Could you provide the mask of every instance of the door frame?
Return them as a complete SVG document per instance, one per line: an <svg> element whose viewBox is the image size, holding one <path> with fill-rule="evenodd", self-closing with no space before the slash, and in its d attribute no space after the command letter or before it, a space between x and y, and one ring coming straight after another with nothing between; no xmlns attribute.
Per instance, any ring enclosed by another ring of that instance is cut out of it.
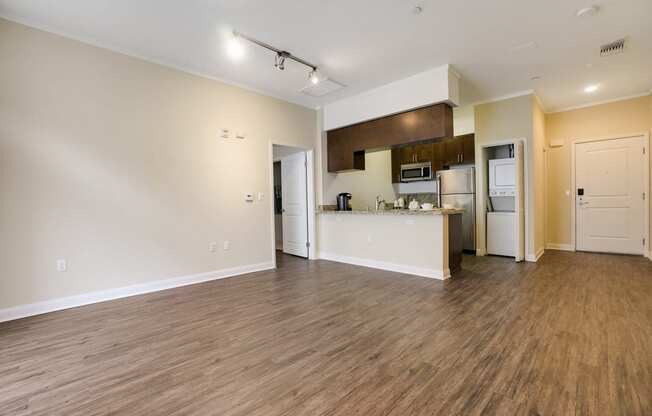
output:
<svg viewBox="0 0 652 416"><path fill-rule="evenodd" d="M481 250L476 250L476 255L483 256L487 255L486 240L487 236L486 229L486 211L487 207L486 200L488 196L488 179L486 169L488 164L486 156L486 149L492 147L521 143L523 147L523 195L524 225L523 229L524 249L524 259L515 261L534 261L528 254L528 249L530 233L529 228L530 215L529 214L529 173L530 165L528 157L528 144L526 139L522 138L511 139L502 140L479 144L476 143L476 231L476 246L480 236L480 230L478 218L482 217L482 237L484 241L484 245Z"/></svg>
<svg viewBox="0 0 652 416"><path fill-rule="evenodd" d="M570 202L571 206L570 231L571 237L571 245L572 251L577 251L576 204L576 155L577 157L576 146L579 144L594 142L643 137L645 142L646 150L644 157L644 188L646 193L646 197L644 203L644 233L645 243L643 256L652 259L650 252L650 243L649 239L650 235L650 187L649 132L648 132L589 138L582 138L574 139L571 144L571 190L572 197Z"/></svg>
<svg viewBox="0 0 652 416"><path fill-rule="evenodd" d="M270 204L269 212L270 216L270 225L271 237L270 244L273 267L277 268L276 259L275 218L274 199L274 175L273 170L274 158L273 145L291 147L299 149L306 154L306 170L307 176L306 185L307 211L308 251L308 259L312 260L316 259L316 233L315 214L316 210L315 199L315 189L314 154L314 150L290 144L269 140L268 149L268 200Z"/></svg>

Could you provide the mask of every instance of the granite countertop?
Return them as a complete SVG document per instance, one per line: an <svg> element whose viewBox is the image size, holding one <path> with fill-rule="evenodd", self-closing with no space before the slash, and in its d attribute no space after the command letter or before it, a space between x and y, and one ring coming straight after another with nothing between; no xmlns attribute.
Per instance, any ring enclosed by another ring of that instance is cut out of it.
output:
<svg viewBox="0 0 652 416"><path fill-rule="evenodd" d="M319 214L329 214L352 215L418 215L422 216L461 214L465 210L456 208L452 209L444 209L436 208L430 211L418 210L412 210L404 209L400 210L396 209L388 210L356 210L348 211L326 210L320 210Z"/></svg>

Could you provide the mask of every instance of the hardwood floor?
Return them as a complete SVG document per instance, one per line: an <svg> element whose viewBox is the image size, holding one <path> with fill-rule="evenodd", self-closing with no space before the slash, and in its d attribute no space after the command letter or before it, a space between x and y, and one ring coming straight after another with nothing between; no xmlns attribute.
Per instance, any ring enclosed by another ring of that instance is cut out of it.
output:
<svg viewBox="0 0 652 416"><path fill-rule="evenodd" d="M218 415L222 416L361 415L652 415L652 262L642 258L552 251L545 254L538 264L516 264L506 259L465 257L464 269L455 279L445 282L323 261L310 262L286 256L279 257L279 269L99 304L0 324L0 415Z"/></svg>

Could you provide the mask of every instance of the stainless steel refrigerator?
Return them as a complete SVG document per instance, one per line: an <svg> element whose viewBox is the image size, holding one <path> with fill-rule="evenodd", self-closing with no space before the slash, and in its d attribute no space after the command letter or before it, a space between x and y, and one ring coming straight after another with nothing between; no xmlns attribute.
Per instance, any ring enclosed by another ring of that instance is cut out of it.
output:
<svg viewBox="0 0 652 416"><path fill-rule="evenodd" d="M464 209L462 216L463 242L463 250L475 251L476 247L475 236L475 171L474 167L466 167L447 170L437 171L436 175L438 186L440 207L449 204L455 207Z"/></svg>

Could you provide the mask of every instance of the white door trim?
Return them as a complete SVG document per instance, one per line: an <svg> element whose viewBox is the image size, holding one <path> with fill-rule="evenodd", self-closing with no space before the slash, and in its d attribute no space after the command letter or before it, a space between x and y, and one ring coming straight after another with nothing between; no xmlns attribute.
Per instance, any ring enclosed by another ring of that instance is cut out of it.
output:
<svg viewBox="0 0 652 416"><path fill-rule="evenodd" d="M270 245L273 268L276 268L276 247L275 232L274 189L274 179L273 168L274 160L273 147L274 145L291 147L295 147L301 149L306 153L307 185L308 238L309 246L308 255L308 259L312 260L316 259L316 231L315 216L316 210L314 172L314 149L307 149L289 144L269 140L268 145L268 174L269 178L268 185L268 200L270 204L270 226L271 236Z"/></svg>
<svg viewBox="0 0 652 416"><path fill-rule="evenodd" d="M571 228L570 226L571 242L570 246L574 252L576 249L577 232L576 225L576 154L576 145L583 143L623 139L640 137L644 138L646 149L644 156L644 188L646 191L646 196L644 204L644 230L645 242L644 253L650 253L650 237L649 233L650 229L650 173L649 169L650 165L650 159L649 132L643 132L639 133L591 138L580 138L572 141L571 152L571 191L572 197L570 202L571 206Z"/></svg>

